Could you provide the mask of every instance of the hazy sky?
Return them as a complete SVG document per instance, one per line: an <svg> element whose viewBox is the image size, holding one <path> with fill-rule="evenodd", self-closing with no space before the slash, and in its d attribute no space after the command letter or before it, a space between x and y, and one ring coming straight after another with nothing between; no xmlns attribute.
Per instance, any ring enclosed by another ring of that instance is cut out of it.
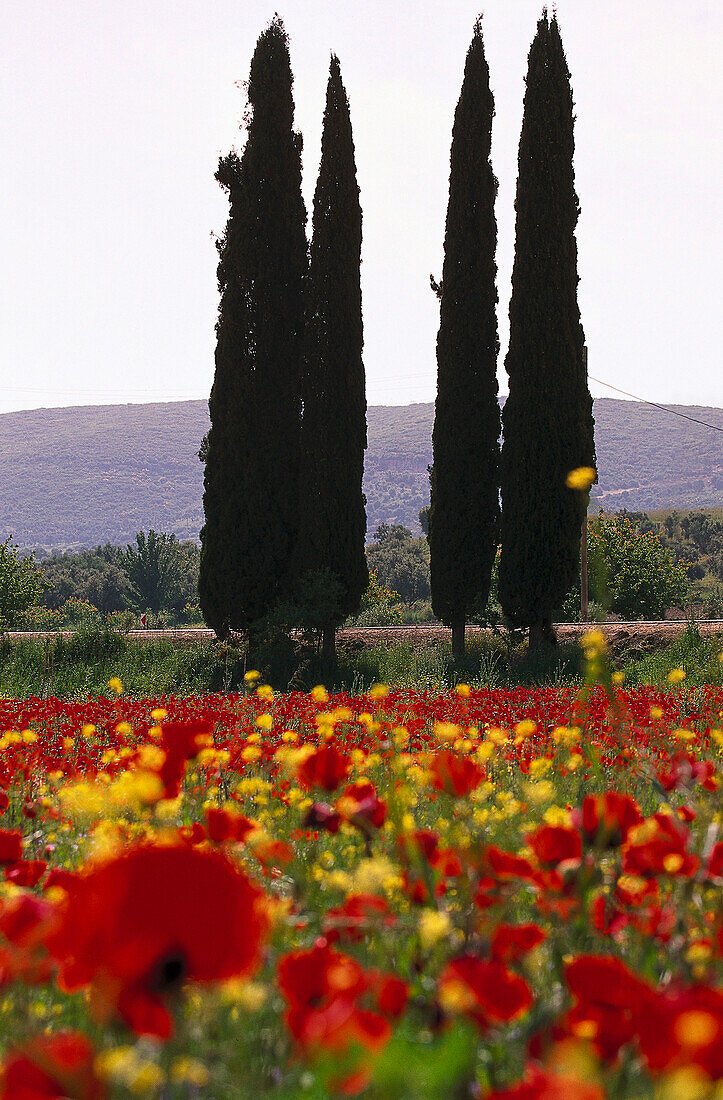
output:
<svg viewBox="0 0 723 1100"><path fill-rule="evenodd" d="M213 378L214 326L218 302L214 235L224 230L228 203L213 178L219 155L242 143L243 89L255 43L279 4L290 38L297 126L304 135L304 192L309 216L318 164L329 51L338 53L350 102L363 214L363 301L368 403L399 404L435 399L437 306L428 275L441 276L452 122L479 0L275 0L4 0L0 70L0 250L5 276L0 297L0 411L47 406L207 397ZM558 0L558 16L571 74L576 110L576 181L582 209L578 230L581 309L593 375L625 390L663 402L723 405L721 358L721 154L723 5L719 0ZM543 0L486 0L483 28L496 106L492 162L500 183L497 205L501 389L507 391L503 367L514 243L514 199L526 61ZM594 395L616 395L592 383Z"/></svg>

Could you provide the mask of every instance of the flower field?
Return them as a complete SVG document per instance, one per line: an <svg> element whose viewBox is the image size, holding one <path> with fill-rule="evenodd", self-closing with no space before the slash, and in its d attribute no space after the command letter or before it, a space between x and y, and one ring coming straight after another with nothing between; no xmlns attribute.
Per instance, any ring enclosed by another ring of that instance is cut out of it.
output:
<svg viewBox="0 0 723 1100"><path fill-rule="evenodd" d="M140 1096L163 1098L302 1097L437 1098L721 1100L723 1091L723 688L687 689L682 669L665 688L624 688L608 671L602 634L586 637L587 683L584 689L471 690L466 684L444 694L374 688L368 695L275 694L250 672L246 694L132 700L111 680L107 699L0 699L0 1035L3 1097L14 1100Z"/></svg>

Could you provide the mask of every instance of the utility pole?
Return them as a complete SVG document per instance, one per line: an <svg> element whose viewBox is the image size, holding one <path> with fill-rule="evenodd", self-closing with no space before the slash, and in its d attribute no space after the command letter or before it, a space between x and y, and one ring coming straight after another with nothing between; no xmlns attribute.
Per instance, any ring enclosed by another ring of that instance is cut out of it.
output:
<svg viewBox="0 0 723 1100"><path fill-rule="evenodd" d="M582 521L581 540L581 621L584 623L588 621L588 562L587 539L587 511ZM587 380L588 356L588 350L586 344L583 347L583 363L585 374Z"/></svg>

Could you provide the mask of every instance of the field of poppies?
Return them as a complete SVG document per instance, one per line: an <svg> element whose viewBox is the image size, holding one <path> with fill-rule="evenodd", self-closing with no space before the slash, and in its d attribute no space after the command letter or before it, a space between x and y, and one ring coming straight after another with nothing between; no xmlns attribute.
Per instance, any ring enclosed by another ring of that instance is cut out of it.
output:
<svg viewBox="0 0 723 1100"><path fill-rule="evenodd" d="M666 688L626 687L609 668L602 634L585 637L586 684L579 688L472 690L464 684L443 694L376 687L364 696L328 695L324 688L278 696L251 671L242 694L131 699L112 678L105 699L0 699L0 1028L3 1098L15 1100L141 1096L221 1100L248 1096L410 1098L721 1100L723 1090L723 688L687 688L683 669L671 673Z"/></svg>

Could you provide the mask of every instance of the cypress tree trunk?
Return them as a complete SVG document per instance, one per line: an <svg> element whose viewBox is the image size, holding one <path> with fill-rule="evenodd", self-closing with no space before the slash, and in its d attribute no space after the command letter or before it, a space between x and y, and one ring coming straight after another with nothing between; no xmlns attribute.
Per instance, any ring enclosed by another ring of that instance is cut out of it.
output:
<svg viewBox="0 0 723 1100"><path fill-rule="evenodd" d="M324 626L322 633L322 654L324 659L330 662L335 661L336 651L336 626L332 623Z"/></svg>
<svg viewBox="0 0 723 1100"><path fill-rule="evenodd" d="M530 628L530 648L554 639L551 618L578 577L580 530L587 507L587 495L566 487L567 473L580 466L594 466L593 416L583 352L584 340L577 298L577 251L575 231L579 210L573 172L573 108L569 74L555 16L550 22L544 11L529 53L524 113L520 143L516 206L516 245L510 307L510 343L505 366L509 377L509 394L503 410L501 557L499 579L500 602L507 617L517 626Z"/></svg>
<svg viewBox="0 0 723 1100"><path fill-rule="evenodd" d="M445 254L441 287L434 286L440 299L440 324L437 342L438 384L435 411L429 533L432 604L436 616L452 628L455 656L464 655L464 623L475 606L482 609L487 601L497 543L499 515L499 442L500 420L496 371L499 346L496 313L496 224L494 210L497 185L490 162L491 132L494 107L480 24L478 20L467 55L463 83L455 114L450 161L450 184L445 236Z"/></svg>
<svg viewBox="0 0 723 1100"><path fill-rule="evenodd" d="M293 131L292 78L286 32L277 16L258 40L248 82L249 113L248 138L240 160L234 152L221 160L216 178L229 195L231 213L219 247L218 281L221 298L217 327L216 370L209 405L211 421L207 450L204 490L205 525L203 529L199 591L205 620L222 637L230 628L246 631L289 594L291 555L298 525L298 478L301 406L300 387L303 352L303 292L307 269L306 215L301 192L301 136Z"/></svg>
<svg viewBox="0 0 723 1100"><path fill-rule="evenodd" d="M452 655L455 660L460 660L464 658L465 654L465 620L464 616L460 616L453 621L451 625L452 631Z"/></svg>
<svg viewBox="0 0 723 1100"><path fill-rule="evenodd" d="M365 554L366 513L362 487L364 455L367 439L360 274L362 225L349 106L337 57L332 55L327 88L319 173L315 191L306 322L306 367L303 389L304 409L301 436L300 523L294 565L300 595L321 592L310 611L323 631L325 652L333 653L335 627L357 610L369 580Z"/></svg>

